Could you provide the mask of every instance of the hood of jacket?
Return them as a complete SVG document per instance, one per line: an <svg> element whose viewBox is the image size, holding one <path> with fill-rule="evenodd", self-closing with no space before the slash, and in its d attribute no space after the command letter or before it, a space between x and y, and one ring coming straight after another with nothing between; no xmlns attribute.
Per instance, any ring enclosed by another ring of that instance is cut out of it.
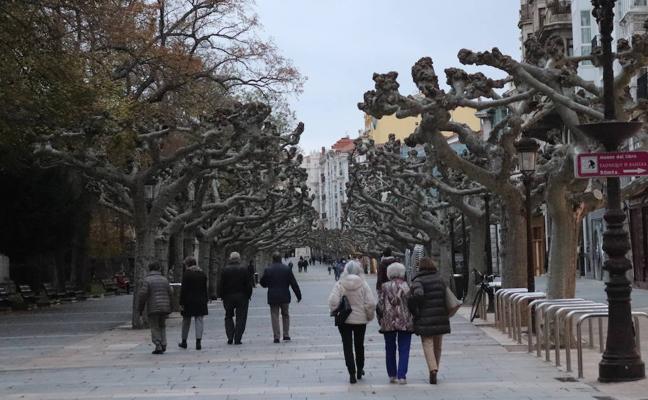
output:
<svg viewBox="0 0 648 400"><path fill-rule="evenodd" d="M356 290L360 289L363 285L364 281L364 279L357 275L349 274L344 276L343 276L340 281L343 288L350 291L352 290Z"/></svg>
<svg viewBox="0 0 648 400"><path fill-rule="evenodd" d="M202 271L202 269L196 265L193 265L189 267L185 270L192 271Z"/></svg>

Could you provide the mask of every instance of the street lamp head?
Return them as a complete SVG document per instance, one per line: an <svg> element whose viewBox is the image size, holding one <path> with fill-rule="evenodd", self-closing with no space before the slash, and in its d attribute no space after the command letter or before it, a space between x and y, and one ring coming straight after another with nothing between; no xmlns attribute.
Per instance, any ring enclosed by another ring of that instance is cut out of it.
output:
<svg viewBox="0 0 648 400"><path fill-rule="evenodd" d="M519 167L521 172L526 174L530 174L536 171L536 161L539 147L540 147L538 143L533 139L527 137L523 137L515 143L515 146L519 156Z"/></svg>

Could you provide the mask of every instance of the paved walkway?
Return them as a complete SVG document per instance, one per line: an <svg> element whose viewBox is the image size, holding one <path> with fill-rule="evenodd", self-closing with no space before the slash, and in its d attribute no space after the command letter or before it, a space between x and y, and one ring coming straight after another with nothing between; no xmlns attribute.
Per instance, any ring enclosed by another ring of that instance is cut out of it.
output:
<svg viewBox="0 0 648 400"><path fill-rule="evenodd" d="M4 400L22 399L57 400L86 399L100 400L109 399L410 399L430 398L439 399L589 399L602 395L596 389L582 382L563 382L557 379L566 376L551 365L519 351L515 346L504 347L459 316L452 318L453 333L446 337L438 386L429 385L420 343L417 337L413 342L407 385L389 385L384 367L383 340L374 321L368 328L366 344L367 358L366 377L356 385L348 385L339 336L328 314L326 302L333 280L324 267L312 266L307 274L297 274L304 296L304 302L292 304L292 342L273 345L265 289L256 289L251 306L248 327L241 346L226 345L221 302L211 303L203 351L178 349L175 344L179 334L179 317L175 316L169 322L169 351L163 356L152 355L147 332L118 328L67 345L61 349L27 359L11 357L0 359L0 398Z"/></svg>

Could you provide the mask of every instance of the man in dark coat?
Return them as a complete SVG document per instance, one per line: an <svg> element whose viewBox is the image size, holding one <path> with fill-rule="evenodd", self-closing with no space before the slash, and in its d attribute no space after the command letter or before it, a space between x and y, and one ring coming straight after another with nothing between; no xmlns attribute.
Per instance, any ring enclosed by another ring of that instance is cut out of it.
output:
<svg viewBox="0 0 648 400"><path fill-rule="evenodd" d="M268 289L267 300L271 310L271 317L274 339L274 343L279 343L279 339L281 335L279 323L279 312L281 311L283 330L283 341L290 341L289 330L289 305L291 298L289 289L292 288L299 303L302 297L301 292L294 275L291 269L281 262L281 255L275 252L272 257L272 264L266 268L260 281L261 286Z"/></svg>
<svg viewBox="0 0 648 400"><path fill-rule="evenodd" d="M380 291L383 283L387 282L389 280L387 276L387 270L388 266L397 261L392 255L391 248L388 247L384 249L382 258L378 267L377 273L377 277L376 286L377 291Z"/></svg>
<svg viewBox="0 0 648 400"><path fill-rule="evenodd" d="M239 252L232 252L227 263L222 272L218 288L218 296L222 298L225 311L225 329L227 337L227 343L240 345L243 334L245 330L246 324L249 301L252 295L253 287L249 269L241 264L241 258Z"/></svg>
<svg viewBox="0 0 648 400"><path fill-rule="evenodd" d="M180 297L181 313L183 317L181 342L178 346L185 349L187 348L187 340L191 324L191 319L194 318L195 324L196 350L201 350L201 342L203 331L203 317L208 314L208 309L207 305L208 301L207 276L197 265L195 258L191 257L187 257L184 262L186 268L183 276Z"/></svg>
<svg viewBox="0 0 648 400"><path fill-rule="evenodd" d="M161 354L165 352L167 347L166 334L166 319L171 310L171 302L172 290L168 280L160 273L161 267L159 263L154 262L149 265L149 273L145 278L139 292L139 298L138 309L140 316L147 305L147 310L148 320L150 325L152 341L155 346L154 354Z"/></svg>

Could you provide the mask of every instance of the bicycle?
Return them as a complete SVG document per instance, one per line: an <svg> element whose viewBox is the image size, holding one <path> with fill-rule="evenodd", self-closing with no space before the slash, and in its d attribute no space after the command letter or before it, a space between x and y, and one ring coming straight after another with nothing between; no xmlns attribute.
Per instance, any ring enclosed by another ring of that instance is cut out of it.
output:
<svg viewBox="0 0 648 400"><path fill-rule="evenodd" d="M473 301L470 314L470 323L476 318L480 318L479 312L480 310L480 305L484 294L488 295L489 302L489 306L493 303L495 288L489 284L494 281L495 275L484 275L475 269L473 269L473 273L475 277L475 284L480 286Z"/></svg>

